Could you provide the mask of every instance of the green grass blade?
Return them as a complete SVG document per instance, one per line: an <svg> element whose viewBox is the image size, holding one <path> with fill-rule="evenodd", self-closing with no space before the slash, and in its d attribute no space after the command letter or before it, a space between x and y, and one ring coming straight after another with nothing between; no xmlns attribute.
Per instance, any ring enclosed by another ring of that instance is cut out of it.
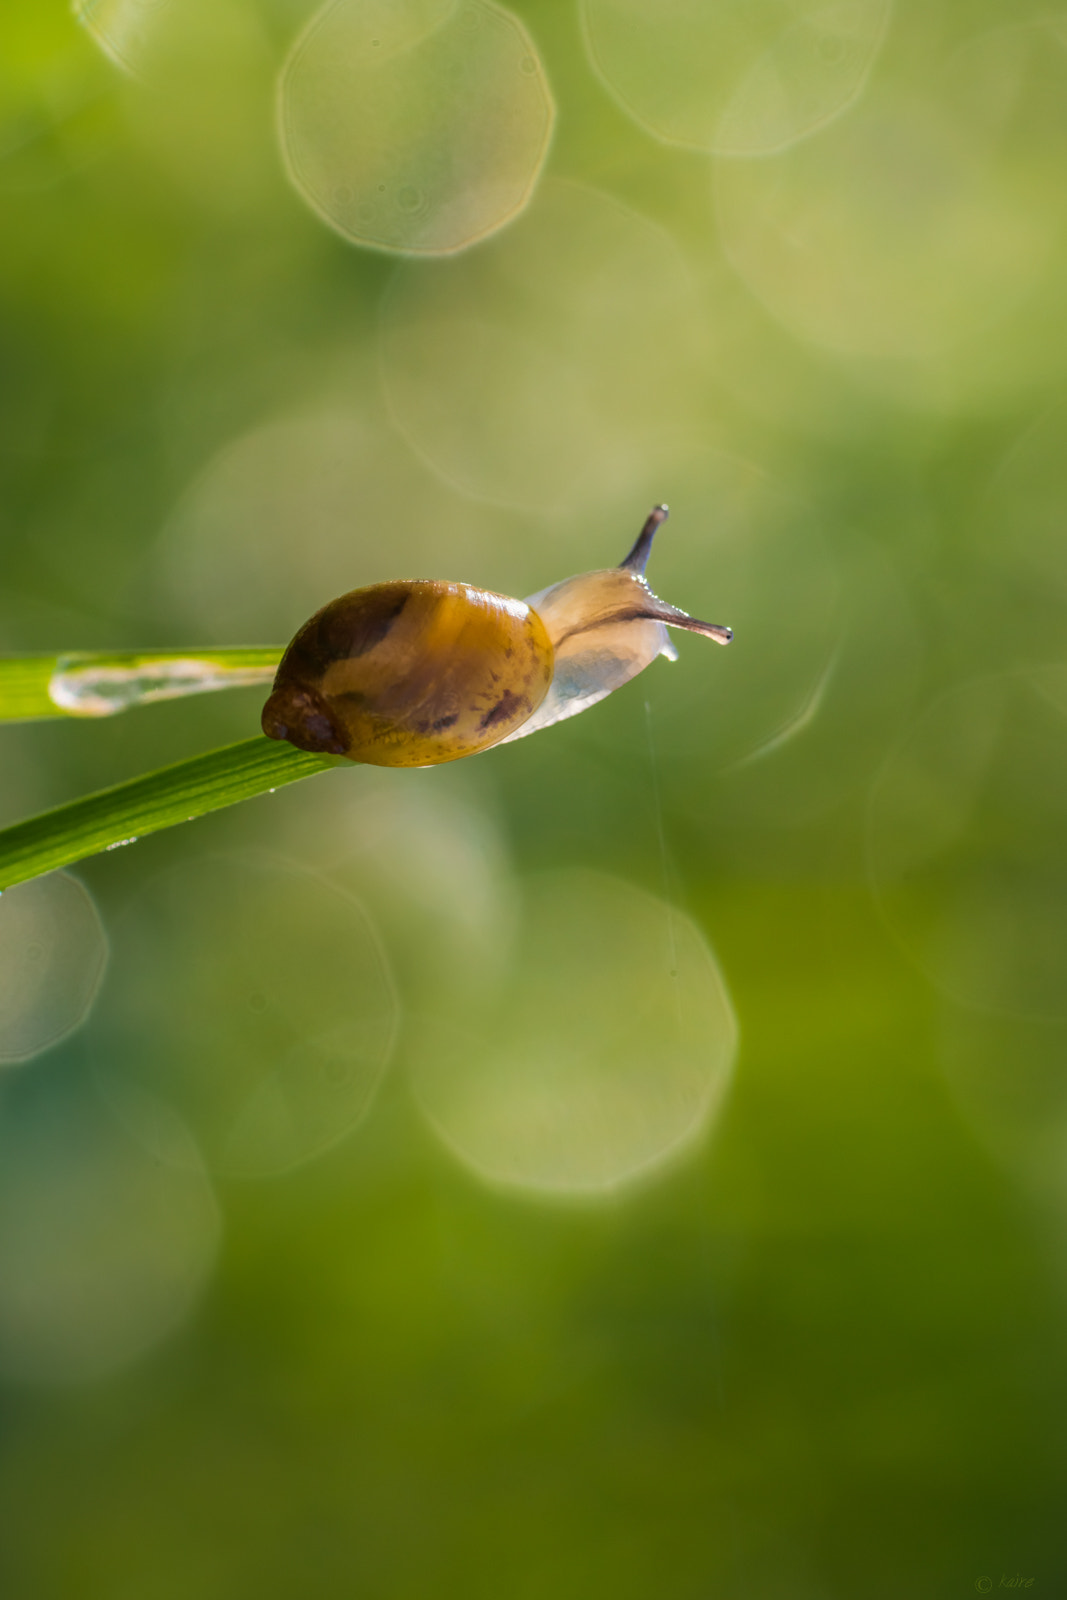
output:
<svg viewBox="0 0 1067 1600"><path fill-rule="evenodd" d="M52 701L48 691L50 682L60 658L56 656L0 657L0 720L22 720L55 717L67 714Z"/></svg>
<svg viewBox="0 0 1067 1600"><path fill-rule="evenodd" d="M206 650L93 653L72 653L0 658L0 721L51 718L61 716L92 717L109 716L141 704L254 684L270 685L282 654L281 647L236 647Z"/></svg>
<svg viewBox="0 0 1067 1600"><path fill-rule="evenodd" d="M305 753L286 743L260 736L193 758L83 798L0 830L0 890L95 854L306 777L340 763L341 758Z"/></svg>

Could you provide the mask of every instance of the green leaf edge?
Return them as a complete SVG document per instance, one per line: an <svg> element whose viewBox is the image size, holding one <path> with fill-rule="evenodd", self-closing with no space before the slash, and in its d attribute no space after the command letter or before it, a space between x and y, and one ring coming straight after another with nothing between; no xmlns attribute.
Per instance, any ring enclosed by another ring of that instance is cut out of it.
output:
<svg viewBox="0 0 1067 1600"><path fill-rule="evenodd" d="M204 754L89 795L0 830L0 890L170 827L344 763L343 758L309 753L260 735Z"/></svg>

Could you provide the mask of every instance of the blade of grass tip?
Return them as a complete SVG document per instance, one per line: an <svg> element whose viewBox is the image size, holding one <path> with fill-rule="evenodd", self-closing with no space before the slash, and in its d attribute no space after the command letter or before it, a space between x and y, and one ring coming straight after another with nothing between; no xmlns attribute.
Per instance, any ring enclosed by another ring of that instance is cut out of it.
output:
<svg viewBox="0 0 1067 1600"><path fill-rule="evenodd" d="M19 720L33 720L58 717L67 714L53 702L49 694L49 684L56 668L58 656L0 657L0 721Z"/></svg>
<svg viewBox="0 0 1067 1600"><path fill-rule="evenodd" d="M271 683L283 651L278 646L133 652L89 653L84 652L0 658L0 720L34 720L64 716L96 718L110 716L133 707L218 690Z"/></svg>
<svg viewBox="0 0 1067 1600"><path fill-rule="evenodd" d="M93 794L0 830L0 890L155 832L271 790L342 763L343 758L305 753L286 743L260 736L204 754Z"/></svg>

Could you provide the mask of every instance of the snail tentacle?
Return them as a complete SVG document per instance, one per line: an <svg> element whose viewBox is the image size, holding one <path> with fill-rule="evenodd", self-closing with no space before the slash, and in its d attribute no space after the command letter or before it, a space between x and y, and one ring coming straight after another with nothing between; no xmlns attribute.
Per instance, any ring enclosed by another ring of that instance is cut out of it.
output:
<svg viewBox="0 0 1067 1600"><path fill-rule="evenodd" d="M636 541L629 553L620 564L621 568L643 577L656 532L669 516L669 507L665 504L661 504L653 508L646 520Z"/></svg>

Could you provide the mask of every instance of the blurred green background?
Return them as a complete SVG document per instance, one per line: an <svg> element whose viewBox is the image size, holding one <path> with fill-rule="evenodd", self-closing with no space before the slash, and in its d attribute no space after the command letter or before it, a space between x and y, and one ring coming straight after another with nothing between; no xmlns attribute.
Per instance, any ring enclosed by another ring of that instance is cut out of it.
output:
<svg viewBox="0 0 1067 1600"><path fill-rule="evenodd" d="M458 578L515 596L622 558L653 502L672 505L649 571L662 597L737 632L728 652L695 637L590 714L471 761L424 771L339 770L5 894L0 916L0 1586L10 1600L415 1596L804 1600L968 1595L1019 1577L1042 1595L1064 1593L1067 1193L1067 335L1067 10L1013 0L521 0L511 11L477 0L198 0L0 4L0 652L284 643L315 607L352 586L402 576ZM93 720L2 728L0 823L255 731L262 694L245 690Z"/></svg>

